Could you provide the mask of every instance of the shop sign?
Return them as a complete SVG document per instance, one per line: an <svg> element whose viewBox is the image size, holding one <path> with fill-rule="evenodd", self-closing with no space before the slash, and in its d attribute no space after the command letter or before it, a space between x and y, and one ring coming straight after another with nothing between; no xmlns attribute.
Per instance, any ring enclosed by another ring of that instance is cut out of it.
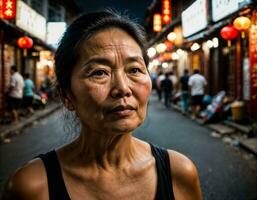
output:
<svg viewBox="0 0 257 200"><path fill-rule="evenodd" d="M248 57L243 59L243 99L246 100L250 100L250 70L249 66L250 67L249 59Z"/></svg>
<svg viewBox="0 0 257 200"><path fill-rule="evenodd" d="M206 0L196 0L192 5L182 12L182 24L183 36L186 37L187 37L196 33L202 30L207 27L207 4Z"/></svg>
<svg viewBox="0 0 257 200"><path fill-rule="evenodd" d="M214 22L218 21L231 14L235 12L244 6L245 6L251 3L253 1L251 0L212 0L212 19Z"/></svg>
<svg viewBox="0 0 257 200"><path fill-rule="evenodd" d="M18 0L17 3L16 23L17 26L22 29L28 32L44 41L45 41L46 37L46 20L43 16L39 14L34 10L26 4L20 0Z"/></svg>
<svg viewBox="0 0 257 200"><path fill-rule="evenodd" d="M249 49L250 67L250 71L251 91L250 89L251 94L250 101L251 106L251 110L255 110L255 112L253 115L257 116L257 22L256 24L252 24L252 25L249 31ZM257 19L257 12L254 12L252 19L253 19L252 21Z"/></svg>
<svg viewBox="0 0 257 200"><path fill-rule="evenodd" d="M55 48L57 48L59 42L62 36L66 29L66 23L64 22L48 22L47 25L47 35L46 40L47 44L48 44L54 47Z"/></svg>
<svg viewBox="0 0 257 200"><path fill-rule="evenodd" d="M163 24L169 24L171 21L171 16L172 18L171 11L171 3L170 1L172 0L162 0L162 20Z"/></svg>
<svg viewBox="0 0 257 200"><path fill-rule="evenodd" d="M161 32L162 28L162 19L161 14L156 13L155 15L154 13L153 20L153 31L156 32Z"/></svg>
<svg viewBox="0 0 257 200"><path fill-rule="evenodd" d="M0 18L8 19L12 19L15 18L16 12L16 0L0 0Z"/></svg>
<svg viewBox="0 0 257 200"><path fill-rule="evenodd" d="M0 0L0 18L3 18L2 5L3 4L2 0Z"/></svg>

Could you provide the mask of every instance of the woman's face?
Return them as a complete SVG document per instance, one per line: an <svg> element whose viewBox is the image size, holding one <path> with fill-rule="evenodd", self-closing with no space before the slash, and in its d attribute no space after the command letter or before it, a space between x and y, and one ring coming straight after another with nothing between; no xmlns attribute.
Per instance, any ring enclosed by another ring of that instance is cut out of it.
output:
<svg viewBox="0 0 257 200"><path fill-rule="evenodd" d="M132 37L122 30L117 28L110 28L95 34L88 40L82 43L80 49L80 59L72 71L71 80L71 84L72 102L84 128L91 131L120 134L130 132L139 126L145 120L148 98L151 91L151 80L144 62L141 50L139 46Z"/></svg>

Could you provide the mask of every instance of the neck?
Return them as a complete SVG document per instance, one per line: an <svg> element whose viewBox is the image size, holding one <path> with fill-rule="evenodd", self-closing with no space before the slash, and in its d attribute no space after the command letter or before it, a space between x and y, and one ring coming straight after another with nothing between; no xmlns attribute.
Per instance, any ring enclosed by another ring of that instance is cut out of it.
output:
<svg viewBox="0 0 257 200"><path fill-rule="evenodd" d="M105 169L109 167L115 167L117 168L122 167L134 159L134 153L135 151L133 138L131 134L132 133L128 133L119 135L109 135L104 132L99 133L95 132L85 131L82 129L81 133L78 139L74 141L73 145L74 149L80 160L84 164L88 164L93 163Z"/></svg>

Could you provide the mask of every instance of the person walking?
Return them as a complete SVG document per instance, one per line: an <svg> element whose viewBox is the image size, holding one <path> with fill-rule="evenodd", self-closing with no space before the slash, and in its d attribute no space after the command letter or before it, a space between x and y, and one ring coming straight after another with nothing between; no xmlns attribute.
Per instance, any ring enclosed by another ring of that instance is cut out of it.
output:
<svg viewBox="0 0 257 200"><path fill-rule="evenodd" d="M10 72L11 74L9 91L8 92L9 101L9 105L11 113L12 121L13 123L17 123L19 120L19 110L23 96L24 80L20 73L18 72L17 67L18 66L13 65L11 68Z"/></svg>
<svg viewBox="0 0 257 200"><path fill-rule="evenodd" d="M201 75L199 69L194 69L193 75L189 78L188 84L190 88L191 101L192 113L192 119L195 119L202 106L202 102L205 92L205 87L207 84L207 82L204 76Z"/></svg>
<svg viewBox="0 0 257 200"><path fill-rule="evenodd" d="M162 80L161 85L161 87L164 93L164 101L165 99L164 103L167 108L170 107L172 93L173 91L173 84L170 78L169 79L169 74L167 73L165 74L165 78L166 79Z"/></svg>
<svg viewBox="0 0 257 200"><path fill-rule="evenodd" d="M163 100L162 99L162 93L161 82L165 79L165 75L161 72L160 72L157 77L156 82L156 88L158 96L159 101Z"/></svg>
<svg viewBox="0 0 257 200"><path fill-rule="evenodd" d="M33 114L34 112L32 105L34 92L35 87L33 82L30 78L30 74L28 73L25 74L25 79L24 84L25 82L24 91L24 104L26 109L28 110L29 114Z"/></svg>
<svg viewBox="0 0 257 200"><path fill-rule="evenodd" d="M180 80L181 90L181 94L182 110L182 111L184 115L187 111L188 112L189 96L189 89L188 85L189 77L188 73L189 73L188 69L185 69L184 72L183 76L181 76Z"/></svg>

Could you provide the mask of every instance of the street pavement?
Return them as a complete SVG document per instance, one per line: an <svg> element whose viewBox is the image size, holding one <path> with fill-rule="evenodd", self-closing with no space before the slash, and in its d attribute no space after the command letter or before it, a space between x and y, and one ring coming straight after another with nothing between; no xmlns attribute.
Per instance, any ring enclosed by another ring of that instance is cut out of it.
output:
<svg viewBox="0 0 257 200"><path fill-rule="evenodd" d="M211 137L211 130L204 126L200 125L172 109L173 108L166 109L162 103L158 101L156 96L152 94L149 104L149 108L146 122L135 132L135 136L149 142L178 151L188 156L197 165L203 195L203 199L212 200L252 200L257 199L257 159L251 154L237 147L232 146L225 143L219 138ZM47 117L39 121L35 121L31 126L23 130L23 132L16 137L12 138L9 144L0 144L0 194L7 178L17 167L22 165L27 161L41 153L54 149L72 140L76 135L67 133L63 129L63 123L62 110L60 110Z"/></svg>

